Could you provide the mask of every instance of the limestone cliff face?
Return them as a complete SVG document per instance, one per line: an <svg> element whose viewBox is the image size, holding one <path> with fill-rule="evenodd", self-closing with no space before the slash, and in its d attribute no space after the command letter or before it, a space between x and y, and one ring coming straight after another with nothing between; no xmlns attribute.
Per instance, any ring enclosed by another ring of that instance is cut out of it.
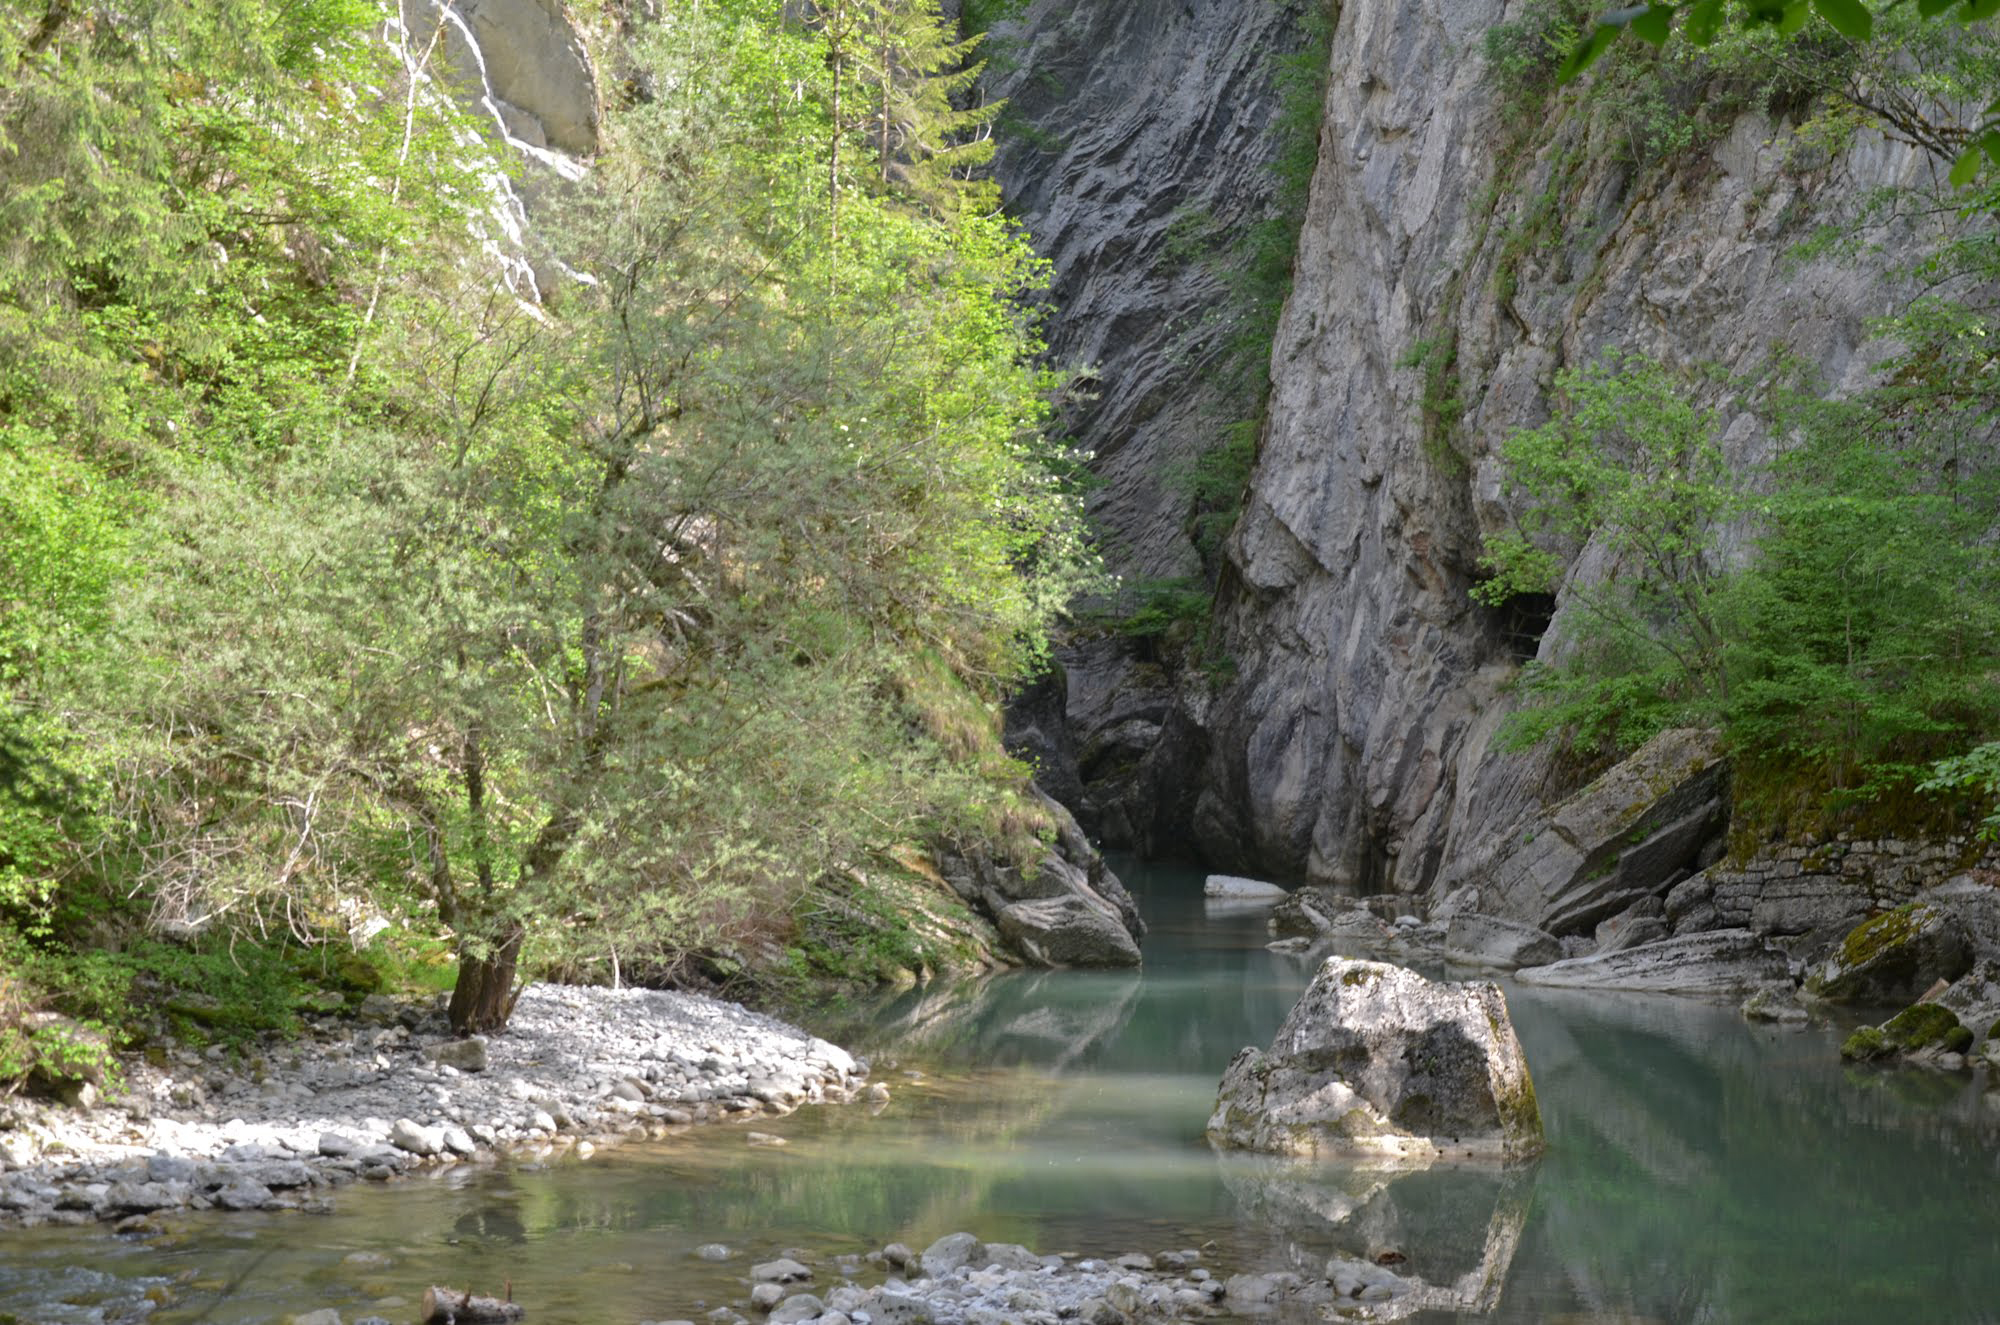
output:
<svg viewBox="0 0 2000 1325"><path fill-rule="evenodd" d="M1230 330L1228 297L1216 270L1172 241L1175 236L1239 234L1270 208L1275 60L1300 45L1299 0L1035 0L1018 21L1000 26L989 37L987 91L1010 102L994 165L1008 206L1028 227L1054 268L1051 349L1058 361L1091 365L1095 398L1081 404L1068 421L1103 484L1090 499L1114 571L1137 577L1185 576L1200 568L1185 529L1188 499L1169 479L1173 469L1215 444L1221 430L1249 410L1243 376L1216 373Z"/></svg>
<svg viewBox="0 0 2000 1325"><path fill-rule="evenodd" d="M1508 703L1501 690L1522 657L1557 646L1570 600L1557 596L1554 627L1476 607L1468 597L1484 535L1505 525L1509 503L1494 455L1510 431L1544 421L1553 372L1619 346L1680 365L1719 364L1745 375L1789 351L1837 390L1866 380L1871 356L1866 323L1897 302L1885 258L1792 260L1787 252L1846 200L1914 180L1930 167L1913 153L1867 134L1835 158L1802 148L1785 124L1747 116L1716 143L1679 161L1637 168L1585 116L1557 117L1508 163L1494 89L1478 55L1484 30L1509 16L1501 0L1353 0L1340 11L1314 191L1272 363L1274 397L1248 504L1229 551L1235 575L1220 621L1238 676L1206 713L1209 750L1196 826L1213 858L1364 891L1415 891L1479 880L1481 863L1540 806L1571 789L1544 758L1498 754L1492 738ZM1759 426L1717 394L1730 460L1750 464L1767 445ZM1912 235L1880 228L1865 237L1910 254ZM1413 361L1455 348L1450 377ZM1593 570L1588 550L1571 576Z"/></svg>
<svg viewBox="0 0 2000 1325"><path fill-rule="evenodd" d="M1088 394L1064 420L1101 483L1089 501L1111 570L1133 581L1191 577L1202 569L1188 530L1189 498L1174 472L1221 442L1226 428L1254 411L1260 370L1227 354L1240 310L1225 281L1229 244L1272 211L1278 59L1304 43L1303 0L1034 0L1019 19L991 33L986 92L1009 101L994 168L1010 209L1025 222L1053 268L1051 350L1057 361L1091 366ZM1130 640L1077 638L1058 652L1063 674L1014 707L1009 740L1040 766L1040 779L1103 841L1161 852L1186 851L1191 796L1182 796L1185 755L1165 761L1155 750L1179 749L1175 676Z"/></svg>

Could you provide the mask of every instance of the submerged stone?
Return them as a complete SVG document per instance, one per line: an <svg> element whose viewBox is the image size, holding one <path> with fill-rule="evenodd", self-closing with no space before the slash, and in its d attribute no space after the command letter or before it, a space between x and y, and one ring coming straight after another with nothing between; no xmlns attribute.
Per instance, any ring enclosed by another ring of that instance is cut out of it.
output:
<svg viewBox="0 0 2000 1325"><path fill-rule="evenodd" d="M1454 1157L1509 1162L1533 1158L1545 1148L1542 1123L1531 1079L1499 988L1491 983L1438 984L1397 965L1335 957L1328 959L1265 1051L1246 1047L1229 1066L1207 1131L1212 1144L1301 1156L1361 1156L1419 1163Z"/></svg>

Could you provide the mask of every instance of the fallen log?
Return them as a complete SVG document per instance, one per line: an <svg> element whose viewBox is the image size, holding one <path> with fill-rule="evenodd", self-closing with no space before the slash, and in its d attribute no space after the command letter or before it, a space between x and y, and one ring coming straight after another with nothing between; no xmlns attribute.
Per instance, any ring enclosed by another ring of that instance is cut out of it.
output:
<svg viewBox="0 0 2000 1325"><path fill-rule="evenodd" d="M433 1285L425 1290L421 1302L421 1320L424 1325L501 1325L522 1320L526 1314L524 1308L512 1302Z"/></svg>

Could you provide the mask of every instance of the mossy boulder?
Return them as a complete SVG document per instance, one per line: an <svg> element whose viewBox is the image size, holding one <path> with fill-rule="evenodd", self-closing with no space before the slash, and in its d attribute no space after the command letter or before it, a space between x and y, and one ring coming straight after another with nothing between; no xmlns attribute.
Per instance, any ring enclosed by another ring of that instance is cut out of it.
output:
<svg viewBox="0 0 2000 1325"><path fill-rule="evenodd" d="M1917 999L1939 979L1952 980L1969 970L1974 958L1954 914L1944 906L1915 901L1875 916L1856 926L1828 958L1807 977L1804 990L1811 996L1832 1003L1900 1003Z"/></svg>
<svg viewBox="0 0 2000 1325"><path fill-rule="evenodd" d="M1936 1003L1918 1003L1902 1011L1878 1027L1860 1027L1842 1044L1842 1058L1859 1061L1870 1061L1894 1056L1962 1054L1972 1047L1974 1037L1972 1031L1961 1024L1955 1013Z"/></svg>

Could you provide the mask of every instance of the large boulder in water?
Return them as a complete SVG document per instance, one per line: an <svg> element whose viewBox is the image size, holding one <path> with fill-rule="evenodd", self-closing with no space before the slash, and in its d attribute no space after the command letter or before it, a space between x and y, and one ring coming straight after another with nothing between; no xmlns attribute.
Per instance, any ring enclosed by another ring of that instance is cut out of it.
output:
<svg viewBox="0 0 2000 1325"><path fill-rule="evenodd" d="M1311 1157L1360 1157L1424 1163L1447 1157L1507 1161L1529 1159L1544 1150L1543 1128L1530 1075L1499 987L1489 983L1439 983L1386 963L1331 957L1278 1030L1268 1052L1246 1047L1227 1069L1207 1136L1216 1145Z"/></svg>
<svg viewBox="0 0 2000 1325"><path fill-rule="evenodd" d="M1810 996L1834 1003L1907 1004L1924 994L1937 979L1954 980L1969 970L1974 960L1960 917L1948 906L1920 900L1886 911L1856 926L1839 945L1806 979L1805 990Z"/></svg>

